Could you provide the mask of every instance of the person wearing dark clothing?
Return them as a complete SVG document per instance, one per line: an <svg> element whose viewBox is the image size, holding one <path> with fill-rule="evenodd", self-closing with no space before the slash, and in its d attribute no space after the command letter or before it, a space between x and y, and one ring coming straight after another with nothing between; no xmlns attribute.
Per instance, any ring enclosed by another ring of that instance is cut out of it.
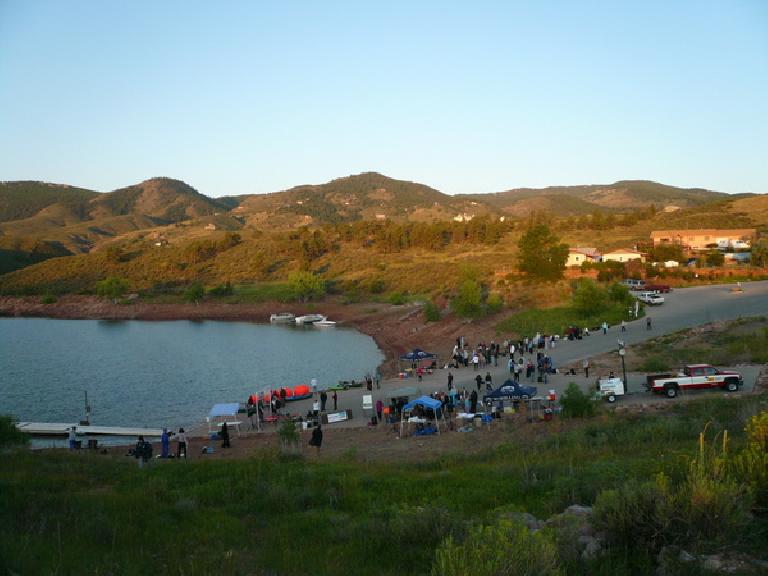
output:
<svg viewBox="0 0 768 576"><path fill-rule="evenodd" d="M320 392L321 407L321 411L324 412L326 411L326 404L328 396L325 390L324 390Z"/></svg>
<svg viewBox="0 0 768 576"><path fill-rule="evenodd" d="M227 448L231 447L228 426L226 422L224 422L220 433L220 437L222 441L221 448Z"/></svg>
<svg viewBox="0 0 768 576"><path fill-rule="evenodd" d="M449 391L451 390L453 386L453 382L454 378L453 374L449 371L448 376L448 384L447 386Z"/></svg>
<svg viewBox="0 0 768 576"><path fill-rule="evenodd" d="M187 456L187 437L183 426L179 431L177 435L177 447L176 458L181 458L182 452L186 460Z"/></svg>
<svg viewBox="0 0 768 576"><path fill-rule="evenodd" d="M333 407L334 411L337 411L338 408L337 407L338 396L336 391L334 389L332 396L333 403Z"/></svg>
<svg viewBox="0 0 768 576"><path fill-rule="evenodd" d="M486 389L488 392L492 391L492 377L490 373L491 372L487 372L485 378Z"/></svg>
<svg viewBox="0 0 768 576"><path fill-rule="evenodd" d="M650 316L649 315L646 319L646 328L647 330L651 330L652 321Z"/></svg>
<svg viewBox="0 0 768 576"><path fill-rule="evenodd" d="M151 459L152 455L152 446L149 442L145 441L144 436L139 436L136 446L134 450L134 455L138 460L139 467L141 468Z"/></svg>
<svg viewBox="0 0 768 576"><path fill-rule="evenodd" d="M477 391L479 392L481 389L482 384L483 380L482 376L479 374L478 374L475 379L476 381Z"/></svg>
<svg viewBox="0 0 768 576"><path fill-rule="evenodd" d="M470 411L471 413L475 413L477 408L478 392L473 390L470 395Z"/></svg>
<svg viewBox="0 0 768 576"><path fill-rule="evenodd" d="M311 438L308 445L315 446L317 455L319 456L320 450L322 443L323 437L323 433L320 425L314 427Z"/></svg>

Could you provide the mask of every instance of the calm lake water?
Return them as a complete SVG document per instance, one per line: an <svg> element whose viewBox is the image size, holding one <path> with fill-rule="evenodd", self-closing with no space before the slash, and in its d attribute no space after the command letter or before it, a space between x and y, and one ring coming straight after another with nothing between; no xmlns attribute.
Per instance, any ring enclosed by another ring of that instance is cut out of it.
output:
<svg viewBox="0 0 768 576"><path fill-rule="evenodd" d="M161 427L193 426L202 423L213 403L245 401L249 394L262 390L305 383L315 376L321 388L343 379L359 379L369 371L372 375L384 356L371 338L351 329L333 328L327 329L212 321L200 322L181 321L163 322L71 320L0 318L0 414L11 414L21 421L78 422L84 415L84 390L92 407L92 423L101 425Z"/></svg>

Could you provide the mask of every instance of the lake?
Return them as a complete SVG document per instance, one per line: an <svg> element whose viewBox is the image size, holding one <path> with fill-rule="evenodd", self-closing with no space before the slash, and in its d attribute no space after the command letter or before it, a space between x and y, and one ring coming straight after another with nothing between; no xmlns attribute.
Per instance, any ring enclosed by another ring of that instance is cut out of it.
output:
<svg viewBox="0 0 768 576"><path fill-rule="evenodd" d="M335 328L327 329L234 322L61 320L29 318L0 318L0 414L11 414L21 421L76 422L84 417L84 394L86 390L92 410L91 423L109 426L188 427L202 423L213 404L223 402L244 402L251 393L309 382L315 376L321 388L343 379L359 379L369 372L373 374L384 357L372 338L351 329Z"/></svg>

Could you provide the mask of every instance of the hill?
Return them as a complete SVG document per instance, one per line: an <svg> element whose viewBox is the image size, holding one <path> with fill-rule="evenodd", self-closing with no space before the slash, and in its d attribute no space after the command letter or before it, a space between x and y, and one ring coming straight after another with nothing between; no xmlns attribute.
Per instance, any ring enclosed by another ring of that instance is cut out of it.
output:
<svg viewBox="0 0 768 576"><path fill-rule="evenodd" d="M685 189L644 180L627 180L605 185L557 186L540 189L524 188L514 189L498 193L466 195L459 197L480 200L508 214L522 216L534 209L546 211L556 215L579 215L599 211L624 211L647 206L653 204L658 207L675 206L682 208L697 206L732 197L727 194L698 188Z"/></svg>
<svg viewBox="0 0 768 576"><path fill-rule="evenodd" d="M0 182L0 222L19 220L31 217L43 210L53 205L59 205L64 211L82 215L86 213L89 201L99 195L95 191L59 184L53 184L35 181L15 181L13 182Z"/></svg>
<svg viewBox="0 0 768 576"><path fill-rule="evenodd" d="M266 222L279 226L310 224L318 225L367 220L421 221L448 220L466 212L476 216L498 212L480 200L458 198L444 194L426 185L392 178L373 172L368 172L336 179L322 185L301 185L282 192L245 197L232 212L245 215L250 222L262 224Z"/></svg>

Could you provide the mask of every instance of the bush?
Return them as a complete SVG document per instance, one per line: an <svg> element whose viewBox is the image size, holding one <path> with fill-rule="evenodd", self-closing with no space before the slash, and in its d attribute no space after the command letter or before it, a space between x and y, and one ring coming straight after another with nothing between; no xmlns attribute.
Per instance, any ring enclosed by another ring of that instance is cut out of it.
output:
<svg viewBox="0 0 768 576"><path fill-rule="evenodd" d="M755 509L765 514L768 509L768 410L751 418L746 427L747 443L746 447L734 457L732 464L735 476L751 488L755 498Z"/></svg>
<svg viewBox="0 0 768 576"><path fill-rule="evenodd" d="M390 304L397 305L402 305L407 303L407 297L404 293L400 292L395 292L390 294L387 300Z"/></svg>
<svg viewBox="0 0 768 576"><path fill-rule="evenodd" d="M577 284L574 291L572 300L574 310L582 317L587 317L596 315L603 311L606 307L607 299L607 292L591 280L580 280Z"/></svg>
<svg viewBox="0 0 768 576"><path fill-rule="evenodd" d="M98 295L110 298L115 300L128 291L129 287L128 281L122 278L114 277L109 277L96 283L96 291Z"/></svg>
<svg viewBox="0 0 768 576"><path fill-rule="evenodd" d="M439 309L435 303L429 300L424 307L424 311L425 321L430 322L438 322L441 318L441 314Z"/></svg>
<svg viewBox="0 0 768 576"><path fill-rule="evenodd" d="M191 302L199 303L203 298L205 294L205 290L203 286L200 282L195 282L186 289L184 293L184 299Z"/></svg>
<svg viewBox="0 0 768 576"><path fill-rule="evenodd" d="M217 285L209 290L208 293L213 296L218 297L228 296L232 295L234 291L231 284L228 280L226 283Z"/></svg>
<svg viewBox="0 0 768 576"><path fill-rule="evenodd" d="M575 418L590 417L594 415L594 404L590 397L582 391L576 383L570 382L563 394L560 401L562 408L562 415L567 418Z"/></svg>
<svg viewBox="0 0 768 576"><path fill-rule="evenodd" d="M475 318L480 316L482 312L482 292L480 284L475 280L468 279L463 281L458 293L455 298L451 301L451 307L457 315L468 318Z"/></svg>
<svg viewBox="0 0 768 576"><path fill-rule="evenodd" d="M503 307L503 300L500 294L494 293L489 295L486 302L487 311L490 313L497 313L501 311Z"/></svg>
<svg viewBox="0 0 768 576"><path fill-rule="evenodd" d="M42 302L44 304L53 304L57 302L57 297L53 295L49 294L48 294L44 296L43 295Z"/></svg>
<svg viewBox="0 0 768 576"><path fill-rule="evenodd" d="M325 284L320 277L314 275L313 273L305 271L296 271L289 274L288 279L289 288L294 298L302 302L323 296L325 293Z"/></svg>
<svg viewBox="0 0 768 576"><path fill-rule="evenodd" d="M443 541L438 548L432 570L432 576L495 576L499 575L512 576L555 576L562 573L559 564L557 548L551 536L543 531L532 533L525 527L507 520L500 520L498 524L484 527L480 526L473 528L463 542L457 543L450 536Z"/></svg>
<svg viewBox="0 0 768 576"><path fill-rule="evenodd" d="M646 358L640 366L640 370L646 372L663 372L669 370L670 368L668 361L663 357L658 355Z"/></svg>
<svg viewBox="0 0 768 576"><path fill-rule="evenodd" d="M0 415L0 447L25 444L27 441L27 435L23 433L16 427L15 422L10 416L4 416Z"/></svg>

